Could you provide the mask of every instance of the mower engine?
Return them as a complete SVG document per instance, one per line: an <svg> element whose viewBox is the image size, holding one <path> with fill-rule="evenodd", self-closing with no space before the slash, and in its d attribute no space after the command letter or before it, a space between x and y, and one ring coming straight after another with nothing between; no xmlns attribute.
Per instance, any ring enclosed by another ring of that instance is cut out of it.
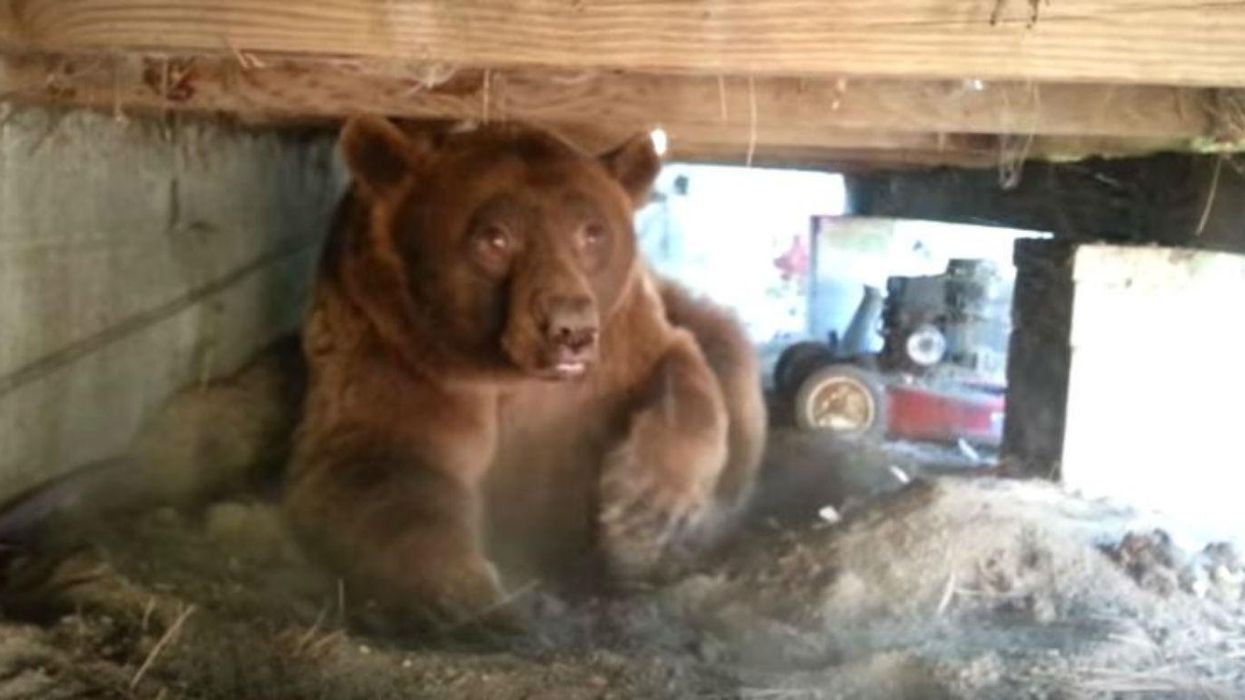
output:
<svg viewBox="0 0 1245 700"><path fill-rule="evenodd" d="M800 343L785 349L775 369L775 384L780 393L792 396L796 426L806 430L825 431L839 439L879 440L885 437L954 443L962 440L993 448L1001 444L1006 382L1006 357L1010 328L1011 285L988 260L955 259L941 275L888 278L886 300L878 309L877 294L868 289L850 329L874 328L878 315L884 344L879 355L853 353L854 344Z"/></svg>
<svg viewBox="0 0 1245 700"><path fill-rule="evenodd" d="M883 350L878 364L886 371L909 372L928 380L942 380L1003 389L1006 383L1006 355L1010 323L1010 286L989 261L957 259L951 261L945 274L930 276L889 278L882 316Z"/></svg>

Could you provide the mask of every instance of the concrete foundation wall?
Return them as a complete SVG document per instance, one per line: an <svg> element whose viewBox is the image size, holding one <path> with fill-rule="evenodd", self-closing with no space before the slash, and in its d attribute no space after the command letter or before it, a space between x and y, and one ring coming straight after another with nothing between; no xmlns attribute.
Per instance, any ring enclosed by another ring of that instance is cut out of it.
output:
<svg viewBox="0 0 1245 700"><path fill-rule="evenodd" d="M1245 537L1245 519L1239 501L1245 490L1245 450L1241 446L1245 370L1240 367L1245 340L1245 315L1239 306L1245 297L1245 256L1163 248L1092 245L1077 249L1073 271L1075 290L1071 329L1071 353L1062 471L1065 483L1090 495L1106 496L1176 517L1188 527L1216 537Z"/></svg>
<svg viewBox="0 0 1245 700"><path fill-rule="evenodd" d="M275 336L296 326L331 209L343 183L331 136L249 131L206 122L166 124L89 113L33 110L12 114L0 129L0 498L80 463L119 451L155 405L179 388L234 369Z"/></svg>

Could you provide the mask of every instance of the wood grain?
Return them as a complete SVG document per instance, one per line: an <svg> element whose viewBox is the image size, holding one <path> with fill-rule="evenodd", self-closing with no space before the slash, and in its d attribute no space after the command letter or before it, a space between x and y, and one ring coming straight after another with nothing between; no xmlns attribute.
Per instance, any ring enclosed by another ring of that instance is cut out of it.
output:
<svg viewBox="0 0 1245 700"><path fill-rule="evenodd" d="M144 49L228 52L238 50L326 56L372 57L483 66L548 66L686 72L714 75L865 76L1245 87L1245 3L1196 0L1084 0L1041 3L1035 19L1028 3L1014 0L525 0L519 2L496 0L321 0L315 3L263 0L0 0L0 40L14 46L57 49Z"/></svg>
<svg viewBox="0 0 1245 700"><path fill-rule="evenodd" d="M339 61L121 54L0 53L0 92L15 100L133 110L223 112L254 119L297 120L333 119L360 111L417 119L515 119L546 125L587 125L606 132L625 133L662 126L676 138L746 145L755 136L759 144L818 145L825 147L943 147L963 134L1034 134L1039 136L1183 141L1216 136L1238 136L1214 117L1215 94L1205 89L1128 86L986 84L978 87L950 81L846 80L769 78L751 80L594 71L515 70L453 70L430 64L410 65L376 61Z"/></svg>
<svg viewBox="0 0 1245 700"><path fill-rule="evenodd" d="M796 87L783 78L753 81L758 107L755 125L748 110L712 79L712 101L701 78L605 73L577 74L525 70L481 72L399 71L387 65L282 60L244 68L235 58L21 54L0 56L0 93L17 102L97 108L117 113L224 113L255 123L324 123L361 111L422 120L517 119L551 129L590 151L603 151L639 131L661 126L669 134L676 157L731 162L744 162L750 146L763 162L819 164L831 161L858 162L870 154L887 163L981 165L999 162L1007 133L1030 126L1038 130L1025 155L1034 158L1137 153L1183 148L1212 129L1201 90L1133 87L1103 92L1079 86L1057 86L1046 90L1057 97L1040 101L1046 111L1018 119L1012 99L1019 86L1000 86L992 103L973 91L969 99L995 107L991 110L938 109L949 86L865 80L857 84L806 80ZM833 109L816 103L832 99ZM748 80L740 93L746 101Z"/></svg>
<svg viewBox="0 0 1245 700"><path fill-rule="evenodd" d="M1097 154L1122 155L1181 149L1215 130L1206 108L1208 94L1198 89L1128 87L1100 92L1081 86L997 86L957 93L951 86L880 80L851 82L777 79L745 80L732 97L732 81L699 78L598 72L573 74L525 69L506 71L438 71L373 63L278 60L258 64L255 59L121 55L0 54L0 92L16 102L97 108L118 114L223 113L254 123L326 123L360 111L421 120L517 119L547 128L590 151L604 151L639 131L661 126L668 132L675 158L744 163L751 149L756 163L816 166L870 161L891 164L989 166L1015 157L1073 159ZM1032 112L1025 115L1014 103L1017 94L1029 95ZM748 104L750 88L758 104L756 124ZM972 110L954 104L958 99L987 106Z"/></svg>

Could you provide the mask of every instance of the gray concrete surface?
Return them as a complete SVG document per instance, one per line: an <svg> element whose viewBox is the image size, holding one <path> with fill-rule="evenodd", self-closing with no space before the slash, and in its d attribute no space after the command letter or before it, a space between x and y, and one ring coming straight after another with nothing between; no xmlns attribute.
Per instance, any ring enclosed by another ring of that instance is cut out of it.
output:
<svg viewBox="0 0 1245 700"><path fill-rule="evenodd" d="M1240 496L1245 490L1245 453L1241 448L1242 417L1241 400L1245 393L1245 373L1241 369L1242 349L1245 345L1245 316L1239 306L1245 295L1245 255L1168 248L1085 245L1077 249L1072 269L1075 287L1069 342L1071 350L1062 467L1063 483L1087 496L1109 498L1164 517L1203 541L1223 539L1245 542L1245 521Z"/></svg>
<svg viewBox="0 0 1245 700"><path fill-rule="evenodd" d="M204 121L168 123L83 112L27 110L6 113L0 104L0 370L0 498L78 464L119 451L153 407L178 388L233 370L278 333L294 327L302 312L312 265L343 179L331 136L245 130Z"/></svg>

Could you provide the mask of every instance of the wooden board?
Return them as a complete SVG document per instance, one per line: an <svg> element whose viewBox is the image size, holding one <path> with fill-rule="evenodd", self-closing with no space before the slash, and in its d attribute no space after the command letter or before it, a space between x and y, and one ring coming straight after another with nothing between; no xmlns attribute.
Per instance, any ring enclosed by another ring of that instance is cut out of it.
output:
<svg viewBox="0 0 1245 700"><path fill-rule="evenodd" d="M1221 86L1245 86L1245 3L1192 0L1090 0L1045 2L1013 0L607 0L459 0L325 0L315 3L280 0L8 0L0 2L0 42L28 48L188 50L194 52L270 51L301 55L371 57L483 66L548 66L689 72L711 75L874 76Z"/></svg>
<svg viewBox="0 0 1245 700"><path fill-rule="evenodd" d="M997 173L982 171L946 171L879 174L856 177L850 183L858 213L874 216L926 219L987 224L1057 232L1063 239L1150 243L1245 252L1245 159L1213 155L1166 154L1151 158L1100 160L1068 164L1027 162L1014 189L1000 190Z"/></svg>
<svg viewBox="0 0 1245 700"><path fill-rule="evenodd" d="M597 71L452 69L445 66L364 61L293 60L264 57L14 53L0 57L0 93L23 98L224 112L282 117L323 118L364 111L414 118L505 118L564 123L610 124L633 129L658 125L713 125L736 128L753 124L803 131L869 131L893 133L1032 133L1050 135L1195 139L1216 133L1210 91L1189 88L927 81L714 77Z"/></svg>
<svg viewBox="0 0 1245 700"><path fill-rule="evenodd" d="M1003 144L1000 137L949 136L941 146L929 142L906 145L880 143L855 145L845 136L842 143L834 146L763 143L755 147L751 160L752 165L851 171L946 166L960 168L985 168L1003 171L1015 169L1027 161L1062 162L1076 161L1095 156L1115 158L1178 150L1177 145L1167 142L1103 139L1034 138L1025 149L1022 139L1008 139ZM671 157L680 160L740 164L749 163L748 147L735 142L708 141L686 139L672 141Z"/></svg>
<svg viewBox="0 0 1245 700"><path fill-rule="evenodd" d="M675 158L816 166L837 163L938 164L971 166L996 165L1010 158L1077 158L1089 154L1130 154L1183 149L1229 127L1212 117L1213 92L1201 89L1128 86L1106 90L1076 85L1031 86L998 84L978 88L961 84L870 80L843 81L774 78L730 79L593 71L419 69L385 62L305 60L238 57L28 53L0 55L0 93L18 102L92 107L118 113L223 113L260 123L325 123L359 111L415 119L454 120L518 119L550 129L591 151L605 150L641 130L663 127L669 136Z"/></svg>
<svg viewBox="0 0 1245 700"><path fill-rule="evenodd" d="M268 69L238 70L232 65L216 79L205 80L201 60L188 72L189 63L156 61L143 62L82 59L70 63L57 61L55 69L45 74L29 57L0 63L0 90L12 103L86 107L110 113L120 120L136 117L165 117L182 113L220 115L258 126L312 125L333 128L342 117L359 112L377 113L414 122L477 121L517 119L543 128L590 152L604 152L638 133L661 127L667 133L672 157L703 161L745 163L751 154L756 164L819 165L834 161L862 162L874 156L891 164L905 161L909 152L916 162L966 164L960 147L979 148L981 140L962 135L939 136L928 132L888 132L871 129L844 129L769 122L752 125L738 121L664 121L636 114L616 114L613 102L584 102L580 109L558 110L545 103L532 109L510 109L500 90L493 89L491 105L476 86L464 88L459 78L433 89L413 88L407 82L382 79L354 80L341 76L327 80L318 71L310 84L305 80L281 81ZM308 72L279 73L306 78Z"/></svg>

